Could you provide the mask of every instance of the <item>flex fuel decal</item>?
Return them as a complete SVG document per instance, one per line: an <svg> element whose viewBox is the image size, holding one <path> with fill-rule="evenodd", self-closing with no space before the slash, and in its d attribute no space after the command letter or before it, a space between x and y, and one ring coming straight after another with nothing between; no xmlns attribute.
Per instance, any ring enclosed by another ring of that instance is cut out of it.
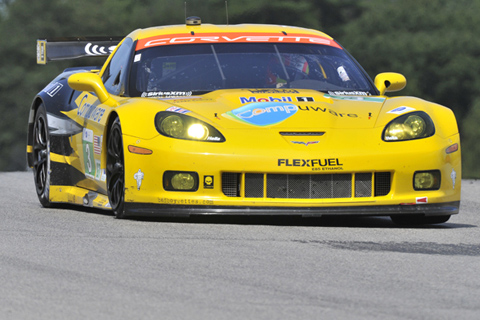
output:
<svg viewBox="0 0 480 320"><path fill-rule="evenodd" d="M230 117L252 125L263 126L273 125L283 121L294 115L298 110L297 106L292 104L279 102L254 102L256 103L251 103L234 110L226 112L226 115Z"/></svg>

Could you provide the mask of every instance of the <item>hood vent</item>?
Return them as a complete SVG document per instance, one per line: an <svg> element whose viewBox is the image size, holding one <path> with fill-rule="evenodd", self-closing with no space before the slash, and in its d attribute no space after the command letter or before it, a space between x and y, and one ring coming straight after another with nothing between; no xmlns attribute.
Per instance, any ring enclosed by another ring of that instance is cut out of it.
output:
<svg viewBox="0 0 480 320"><path fill-rule="evenodd" d="M322 136L326 133L324 132L280 132L280 135L285 136Z"/></svg>

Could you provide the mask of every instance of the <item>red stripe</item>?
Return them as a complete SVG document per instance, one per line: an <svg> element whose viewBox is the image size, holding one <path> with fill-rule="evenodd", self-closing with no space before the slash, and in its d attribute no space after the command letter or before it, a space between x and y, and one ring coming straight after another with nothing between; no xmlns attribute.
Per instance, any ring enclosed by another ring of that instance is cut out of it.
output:
<svg viewBox="0 0 480 320"><path fill-rule="evenodd" d="M185 33L180 34L160 35L143 39L139 39L137 43L136 50L144 49L150 47L166 45L187 44L207 43L211 44L218 43L301 43L320 44L332 46L337 48L341 48L335 41L329 38L316 35L304 34L290 34L286 35L275 33L253 33L210 33L190 35Z"/></svg>

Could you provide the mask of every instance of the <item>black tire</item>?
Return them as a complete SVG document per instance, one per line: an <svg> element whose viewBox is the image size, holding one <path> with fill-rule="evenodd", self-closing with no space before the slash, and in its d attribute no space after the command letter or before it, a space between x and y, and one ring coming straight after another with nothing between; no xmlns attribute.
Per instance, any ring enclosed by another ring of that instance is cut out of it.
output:
<svg viewBox="0 0 480 320"><path fill-rule="evenodd" d="M112 124L109 130L107 141L107 167L106 165L107 187L109 201L116 218L120 219L125 217L124 203L125 189L124 164L124 158L122 132L120 122L118 117Z"/></svg>
<svg viewBox="0 0 480 320"><path fill-rule="evenodd" d="M443 223L448 221L451 215L437 216L412 215L408 215L406 216L391 216L392 221L396 224L404 226L408 226L408 225L412 226L419 225L434 224L438 224Z"/></svg>
<svg viewBox="0 0 480 320"><path fill-rule="evenodd" d="M33 150L33 166L34 180L38 198L43 207L51 207L53 206L49 199L50 187L50 138L48 128L47 116L45 107L42 103L36 111L34 123L32 144Z"/></svg>

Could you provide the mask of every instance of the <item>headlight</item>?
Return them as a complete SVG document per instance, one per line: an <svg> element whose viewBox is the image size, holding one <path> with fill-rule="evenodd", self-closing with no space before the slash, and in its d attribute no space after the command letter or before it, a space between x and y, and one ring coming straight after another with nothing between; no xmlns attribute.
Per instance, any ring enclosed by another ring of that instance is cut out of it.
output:
<svg viewBox="0 0 480 320"><path fill-rule="evenodd" d="M430 117L425 113L425 112L419 111L403 115L395 119L388 124L385 129L383 133L383 141L400 141L418 139L424 138L432 136L435 132L434 124Z"/></svg>
<svg viewBox="0 0 480 320"><path fill-rule="evenodd" d="M163 135L174 138L180 139L215 142L224 142L225 139L221 133L212 126L202 121L187 115L168 111L158 112L155 118L155 125L158 132Z"/></svg>
<svg viewBox="0 0 480 320"><path fill-rule="evenodd" d="M191 125L190 125L187 132L188 136L194 139L201 140L205 140L208 136L209 132L208 128L204 125L199 123L195 123Z"/></svg>
<svg viewBox="0 0 480 320"><path fill-rule="evenodd" d="M181 118L177 115L170 115L166 117L165 117L161 123L161 131L162 131L169 136L174 137L180 137L184 134L185 128L184 124Z"/></svg>

